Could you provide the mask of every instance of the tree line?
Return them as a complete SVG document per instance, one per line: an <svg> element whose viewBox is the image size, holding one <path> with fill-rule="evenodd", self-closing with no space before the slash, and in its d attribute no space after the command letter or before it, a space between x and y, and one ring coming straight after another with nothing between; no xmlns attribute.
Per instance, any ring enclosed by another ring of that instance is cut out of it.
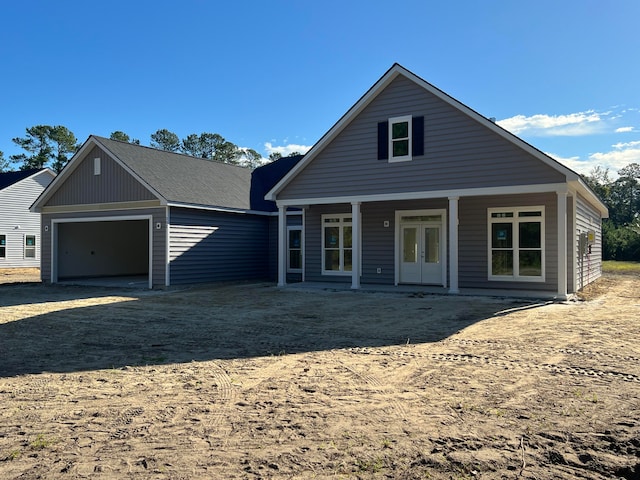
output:
<svg viewBox="0 0 640 480"><path fill-rule="evenodd" d="M640 164L632 163L618 171L618 178L613 181L608 169L597 167L584 177L585 181L607 206L609 210L609 218L603 220L603 259L608 260L631 261L640 261Z"/></svg>
<svg viewBox="0 0 640 480"><path fill-rule="evenodd" d="M4 158L4 153L0 150L0 172L11 171L14 167L23 170L48 167L59 173L81 146L76 137L69 129L63 126L37 125L26 129L25 137L16 137L11 140L25 152ZM158 149L255 169L264 162L263 157L255 150L248 148L242 148L227 140L221 134L204 132L199 134L191 134L181 139L174 133L166 129L159 129L150 136L150 147ZM131 137L123 131L115 131L110 134L111 139L140 145L140 141ZM273 152L269 157L269 161L275 160L282 155Z"/></svg>

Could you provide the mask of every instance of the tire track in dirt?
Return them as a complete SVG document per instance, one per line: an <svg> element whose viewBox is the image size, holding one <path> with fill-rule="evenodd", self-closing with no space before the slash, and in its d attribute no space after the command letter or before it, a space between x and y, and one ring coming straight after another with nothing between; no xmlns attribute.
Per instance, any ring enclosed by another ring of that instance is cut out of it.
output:
<svg viewBox="0 0 640 480"><path fill-rule="evenodd" d="M587 368L570 365L563 366L563 365L544 363L538 364L523 362L516 360L505 358L498 358L462 353L430 353L410 352L404 351L398 352L368 349L353 348L348 350L354 354L378 355L391 356L421 358L428 358L432 360L448 362L466 362L498 366L504 368L526 370L545 370L555 374L566 374L584 376L609 380L614 380L614 379L640 383L640 376L632 373L613 370L605 370L593 368Z"/></svg>

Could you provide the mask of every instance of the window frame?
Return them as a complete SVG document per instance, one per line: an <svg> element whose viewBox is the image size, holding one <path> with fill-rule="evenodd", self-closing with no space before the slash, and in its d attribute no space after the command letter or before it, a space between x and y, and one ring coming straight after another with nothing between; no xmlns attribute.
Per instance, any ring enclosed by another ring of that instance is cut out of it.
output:
<svg viewBox="0 0 640 480"><path fill-rule="evenodd" d="M25 234L23 238L23 259L37 259L37 236L35 235ZM33 237L33 245L28 245L28 239ZM34 255L27 255L27 251L32 251Z"/></svg>
<svg viewBox="0 0 640 480"><path fill-rule="evenodd" d="M322 238L321 273L323 275L331 275L352 276L352 270L344 270L344 253L345 249L344 244L344 227L352 227L353 223L351 213L344 213L342 214L325 214L321 215L321 234ZM339 227L339 245L338 249L339 253L339 270L326 270L325 267L326 254L325 237L326 239L325 230L326 226ZM326 225L325 219L335 219L340 221L335 223ZM353 253L353 242L356 241L353 237L353 228L352 231L352 241L351 248L347 248ZM347 222L344 220L349 217L351 221Z"/></svg>
<svg viewBox="0 0 640 480"><path fill-rule="evenodd" d="M527 206L525 207L509 207L487 208L487 268L488 280L493 281L526 282L546 282L546 269L545 210L545 206ZM523 251L540 251L541 259L541 276L520 275L520 256ZM531 223L539 220L540 226L540 248L526 247L520 247L520 223ZM512 250L513 271L513 275L494 275L492 270L493 262L493 252L497 250ZM511 248L493 248L492 244L493 236L493 223L510 223L512 230L512 244ZM493 218L492 214L496 213L511 213L512 217L501 217ZM523 213L539 213L539 216L519 216Z"/></svg>
<svg viewBox="0 0 640 480"><path fill-rule="evenodd" d="M402 116L394 117L388 119L388 162L391 163L403 162L412 160L413 140L413 119L412 115L406 115ZM408 153L407 155L400 155L396 156L393 154L394 148L394 141L407 141L408 145L407 149ZM404 123L407 123L407 137L400 137L396 139L393 138L393 126L396 124Z"/></svg>
<svg viewBox="0 0 640 480"><path fill-rule="evenodd" d="M301 273L303 270L303 261L304 256L303 251L304 242L303 231L302 225L294 225L292 226L287 226L287 273ZM300 254L300 268L291 268L291 254L292 250L297 250ZM300 247L292 248L290 240L291 240L290 231L300 231Z"/></svg>
<svg viewBox="0 0 640 480"><path fill-rule="evenodd" d="M8 248L7 241L7 235L5 234L0 234L0 241L1 243L1 240L4 240L4 244L0 243L0 248L0 250L2 253L0 256L0 260L5 260L7 257L7 246Z"/></svg>

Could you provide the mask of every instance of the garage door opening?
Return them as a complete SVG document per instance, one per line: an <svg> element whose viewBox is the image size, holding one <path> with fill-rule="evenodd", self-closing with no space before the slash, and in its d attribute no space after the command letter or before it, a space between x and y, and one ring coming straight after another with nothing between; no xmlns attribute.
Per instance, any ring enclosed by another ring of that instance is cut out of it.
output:
<svg viewBox="0 0 640 480"><path fill-rule="evenodd" d="M105 285L151 286L150 279L151 270L150 247L150 218L119 220L61 221L56 223L53 262L53 282L91 280L103 279Z"/></svg>

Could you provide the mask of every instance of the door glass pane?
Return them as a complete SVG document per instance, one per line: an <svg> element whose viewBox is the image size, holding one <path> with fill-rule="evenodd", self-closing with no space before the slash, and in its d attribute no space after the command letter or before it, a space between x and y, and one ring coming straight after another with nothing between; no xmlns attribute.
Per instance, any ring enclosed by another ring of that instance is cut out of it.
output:
<svg viewBox="0 0 640 480"><path fill-rule="evenodd" d="M412 227L413 228L403 228L404 235L403 242L403 262L408 263L413 263L417 262L417 229Z"/></svg>
<svg viewBox="0 0 640 480"><path fill-rule="evenodd" d="M492 251L492 275L513 275L513 253L510 249L506 251Z"/></svg>
<svg viewBox="0 0 640 480"><path fill-rule="evenodd" d="M513 227L511 223L492 223L492 248L513 248L512 241Z"/></svg>
<svg viewBox="0 0 640 480"><path fill-rule="evenodd" d="M519 256L519 274L522 276L531 276L538 277L542 276L541 259L541 251L520 251Z"/></svg>
<svg viewBox="0 0 640 480"><path fill-rule="evenodd" d="M520 222L519 227L519 248L541 248L541 222Z"/></svg>
<svg viewBox="0 0 640 480"><path fill-rule="evenodd" d="M426 227L425 230L425 263L439 263L439 228Z"/></svg>
<svg viewBox="0 0 640 480"><path fill-rule="evenodd" d="M325 248L339 248L340 245L339 240L339 234L340 230L339 227L325 227Z"/></svg>
<svg viewBox="0 0 640 480"><path fill-rule="evenodd" d="M301 230L290 230L289 233L289 248L301 248Z"/></svg>
<svg viewBox="0 0 640 480"><path fill-rule="evenodd" d="M301 259L301 250L297 250L293 249L295 250L290 250L289 257L290 259L289 268L294 269L300 269L302 268Z"/></svg>
<svg viewBox="0 0 640 480"><path fill-rule="evenodd" d="M340 250L325 250L325 271L340 271Z"/></svg>

